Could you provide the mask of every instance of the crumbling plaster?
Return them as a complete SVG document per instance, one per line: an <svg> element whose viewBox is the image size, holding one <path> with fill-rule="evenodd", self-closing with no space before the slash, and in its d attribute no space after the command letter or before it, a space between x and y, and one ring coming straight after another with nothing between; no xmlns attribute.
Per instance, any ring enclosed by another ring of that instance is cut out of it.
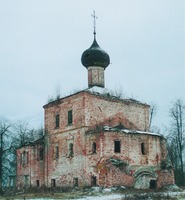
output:
<svg viewBox="0 0 185 200"><path fill-rule="evenodd" d="M26 146L17 150L18 160L22 151L27 151L30 156L28 166L21 166L18 161L17 179L17 183L20 187L24 185L23 177L29 174L30 186L36 186L39 180L40 185L60 187L73 186L74 182L80 186L87 186L95 184L106 187L124 185L124 186L140 188L149 188L151 179L157 187L161 187L166 184L174 183L173 175L172 171L166 170L164 173L160 166L162 160L166 160L166 141L161 135L148 133L149 129L149 107L148 105L132 101L126 101L90 93L91 92L83 91L48 104L44 106L45 112L45 126L46 134L44 140L44 145L45 151L44 156L44 160L35 160L34 148L40 148L40 146ZM72 110L73 119L72 124L68 124L68 110ZM115 141L119 141L120 147L120 152L115 152ZM59 114L59 127L56 127L55 116ZM137 176L136 175L141 168L146 170ZM93 153L93 142L96 146L96 151ZM117 126L125 128L108 128ZM155 178L152 174L157 174Z"/></svg>

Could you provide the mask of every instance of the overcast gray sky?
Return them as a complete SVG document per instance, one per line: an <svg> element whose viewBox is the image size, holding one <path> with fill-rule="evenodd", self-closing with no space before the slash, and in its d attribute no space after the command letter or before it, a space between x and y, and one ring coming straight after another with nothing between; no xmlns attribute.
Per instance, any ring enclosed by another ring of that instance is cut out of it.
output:
<svg viewBox="0 0 185 200"><path fill-rule="evenodd" d="M12 120L21 120L29 122L31 126L36 127L43 125L43 110L42 106L47 103L48 97L56 94L56 87L60 88L62 95L67 95L76 90L87 88L87 73L86 68L81 65L81 56L84 50L90 47L93 41L93 20L91 16L94 9L98 17L97 22L97 40L102 49L108 52L111 60L111 65L109 65L105 72L105 82L106 88L119 90L121 88L126 96L138 99L143 102L149 103L153 102L157 104L158 111L154 121L154 125L161 127L168 124L169 119L168 114L170 103L177 98L185 99L185 76L184 53L185 42L184 39L184 24L185 0L92 0L0 0L0 103L0 117L6 118Z"/></svg>

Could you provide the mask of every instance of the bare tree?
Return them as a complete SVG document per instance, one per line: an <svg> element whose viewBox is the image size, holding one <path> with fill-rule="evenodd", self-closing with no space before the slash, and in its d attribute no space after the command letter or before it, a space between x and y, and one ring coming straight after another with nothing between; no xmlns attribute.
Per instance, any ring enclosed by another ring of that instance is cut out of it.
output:
<svg viewBox="0 0 185 200"><path fill-rule="evenodd" d="M183 158L183 154L185 147L185 105L183 101L179 99L172 104L172 105L170 109L171 125L170 130L170 134L168 137L168 149L169 157L174 167L176 180L179 184L179 185L183 185L185 184L184 175L184 171L183 162L184 162Z"/></svg>
<svg viewBox="0 0 185 200"><path fill-rule="evenodd" d="M149 113L150 117L149 120L150 118L149 125L150 130L151 128L153 119L156 114L157 110L157 105L153 103L151 103L149 112L151 113Z"/></svg>
<svg viewBox="0 0 185 200"><path fill-rule="evenodd" d="M5 182L8 181L9 176L15 176L16 174L16 152L17 148L19 148L28 144L33 141L43 137L44 132L42 128L37 130L28 128L28 123L24 122L18 122L13 124L9 121L5 120L0 120L0 193L4 192L3 191L3 184L5 187Z"/></svg>
<svg viewBox="0 0 185 200"><path fill-rule="evenodd" d="M30 129L27 122L20 121L16 123L12 126L11 150L12 156L11 162L12 162L11 166L11 170L10 170L13 175L15 175L16 171L16 150L19 148L29 144L34 141L42 137L44 132L42 128L36 130L34 129Z"/></svg>
<svg viewBox="0 0 185 200"><path fill-rule="evenodd" d="M27 122L21 121L19 121L17 122L13 125L13 143L12 145L17 147L15 148L17 148L21 147L34 140L34 135L35 131L34 129L30 129Z"/></svg>
<svg viewBox="0 0 185 200"><path fill-rule="evenodd" d="M8 163L9 161L9 156L10 146L9 142L10 136L10 130L11 126L10 122L5 120L1 120L0 123L0 192L1 194L3 190L2 189L4 179L7 178L7 175L9 171Z"/></svg>

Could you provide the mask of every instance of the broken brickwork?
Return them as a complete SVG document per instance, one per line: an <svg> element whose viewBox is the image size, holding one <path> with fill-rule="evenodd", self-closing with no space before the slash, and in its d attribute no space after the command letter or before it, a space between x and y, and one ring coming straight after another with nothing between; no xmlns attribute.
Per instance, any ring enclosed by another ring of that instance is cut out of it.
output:
<svg viewBox="0 0 185 200"><path fill-rule="evenodd" d="M46 133L43 144L37 144L37 142L33 145L23 147L17 150L18 165L17 174L17 186L21 188L26 186L39 187L43 185L47 187L84 186L92 186L96 185L108 187L121 185L129 187L142 188L157 188L174 183L173 172L171 169L161 169L161 162L166 160L166 140L159 134L149 133L149 106L132 99L128 99L122 100L104 93L102 94L89 90L85 90L44 105L45 115L45 127ZM23 166L19 161L24 152L28 152L28 157L27 164ZM42 159L38 159L38 152L43 152L39 149L44 149L44 154Z"/></svg>
<svg viewBox="0 0 185 200"><path fill-rule="evenodd" d="M39 139L33 143L30 143L25 146L18 149L17 152L17 172L16 176L17 186L18 189L26 188L30 187L35 186L39 187L44 185L44 160L44 148L43 139Z"/></svg>

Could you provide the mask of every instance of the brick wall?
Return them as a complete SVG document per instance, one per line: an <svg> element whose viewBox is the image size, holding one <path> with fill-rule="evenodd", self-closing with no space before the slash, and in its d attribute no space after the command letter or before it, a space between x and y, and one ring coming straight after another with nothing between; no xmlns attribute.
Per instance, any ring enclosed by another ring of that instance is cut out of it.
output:
<svg viewBox="0 0 185 200"><path fill-rule="evenodd" d="M149 106L147 105L130 102L125 102L121 100L113 100L109 98L104 98L99 95L95 95L88 92L80 92L78 93L59 100L53 103L47 104L49 105L44 106L45 110L45 129L51 134L65 131L70 130L74 128L79 128L85 126L89 127L94 126L100 124L105 121L112 121L117 115L117 123L122 122L123 118L127 124L128 128L136 128L136 126L138 130L142 130L149 131ZM69 110L73 110L73 123L68 127L68 117L67 115ZM55 125L55 116L59 113L60 122L60 126L56 128Z"/></svg>
<svg viewBox="0 0 185 200"><path fill-rule="evenodd" d="M162 172L160 168L161 161L166 159L166 142L164 138L158 135L152 134L145 132L137 132L133 130L149 131L149 106L144 104L137 103L133 101L124 101L116 99L112 99L93 94L83 91L48 104L44 106L45 110L45 127L46 131L45 140L45 152L43 160L37 160L34 153L39 151L40 145L22 147L17 151L18 159L25 150L30 156L28 165L22 166L18 161L17 180L17 185L23 185L25 175L30 175L30 186L36 186L39 179L40 185L44 184L48 187L53 187L72 186L76 185L81 186L93 185L95 184L108 187L122 185L131 187L138 186L139 181L144 181L146 176L148 182L143 182L143 187L150 187L150 180L157 180L157 186L160 187L174 181L173 176L170 171ZM122 124L124 129L104 129L103 126L116 126ZM124 128L132 129L129 133Z"/></svg>
<svg viewBox="0 0 185 200"><path fill-rule="evenodd" d="M39 156L39 152L42 147L43 149L43 147L39 145L34 145L36 146L26 146L21 148L17 150L17 186L19 189L27 187L36 187L38 183L37 181L39 181L39 186L45 185L44 184L44 159L42 160L40 160ZM24 159L23 157L24 151L26 156Z"/></svg>
<svg viewBox="0 0 185 200"><path fill-rule="evenodd" d="M137 127L138 130L149 130L149 108L147 105L139 104L131 102L125 102L121 100L113 100L109 98L104 98L100 96L86 93L85 96L85 125L88 126L92 126L100 123L108 119L114 118L114 116L119 114L118 118L123 116L127 119L133 124ZM131 128L133 127L129 127L127 128Z"/></svg>

